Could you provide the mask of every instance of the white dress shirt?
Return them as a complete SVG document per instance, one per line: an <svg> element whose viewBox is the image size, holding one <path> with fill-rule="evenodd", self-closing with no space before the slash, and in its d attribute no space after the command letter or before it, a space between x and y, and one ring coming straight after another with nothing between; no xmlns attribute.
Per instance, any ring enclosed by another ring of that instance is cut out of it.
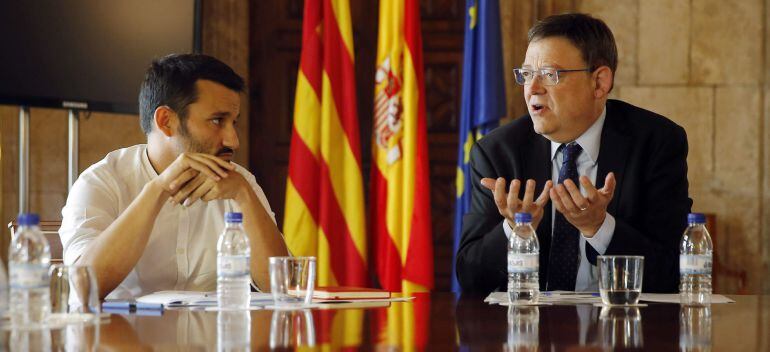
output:
<svg viewBox="0 0 770 352"><path fill-rule="evenodd" d="M600 255L605 253L614 233L615 225L615 218L608 213L603 223L595 235L589 238L581 234L579 238L579 246L578 253L580 257L580 262L577 273L575 291L598 291L598 267L590 264L586 257L585 246L587 241ZM606 107L594 124L574 141L583 149L576 162L579 176L587 176L594 185L596 185L598 166L598 159L601 142L601 134L606 115ZM552 178L554 186L557 182L563 159L563 153L558 151L562 143L551 142ZM508 222L504 220L504 232L509 239L513 231ZM552 205L552 230L556 209ZM586 194L585 190L582 185L578 185L582 194ZM543 280L548 278L540 278Z"/></svg>
<svg viewBox="0 0 770 352"><path fill-rule="evenodd" d="M224 212L241 210L233 200L216 200L207 202L199 200L189 207L167 203L162 207L157 217L144 252L133 269L117 288L107 298L124 298L137 297L161 290L212 291L216 289L216 262L218 237L224 227ZM122 214L150 180L158 176L148 159L146 145L142 144L114 151L82 173L70 190L66 205L62 210L63 220L59 232L62 243L65 264L72 264L79 258L88 245ZM235 170L245 178L274 222L275 218L263 191L252 174L236 163Z"/></svg>

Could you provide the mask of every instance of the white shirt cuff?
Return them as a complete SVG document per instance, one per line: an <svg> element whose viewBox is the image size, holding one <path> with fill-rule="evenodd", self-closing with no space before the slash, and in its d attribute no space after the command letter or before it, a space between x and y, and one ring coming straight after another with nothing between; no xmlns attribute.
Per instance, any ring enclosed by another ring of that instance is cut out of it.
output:
<svg viewBox="0 0 770 352"><path fill-rule="evenodd" d="M506 219L504 219L503 222L503 226L504 232L508 240L510 240L513 231Z"/></svg>
<svg viewBox="0 0 770 352"><path fill-rule="evenodd" d="M603 255L606 251L608 246L612 239L616 225L616 222L613 216L607 213L604 221L597 232L593 237L589 238L581 234L588 244L589 244L597 251L599 255Z"/></svg>

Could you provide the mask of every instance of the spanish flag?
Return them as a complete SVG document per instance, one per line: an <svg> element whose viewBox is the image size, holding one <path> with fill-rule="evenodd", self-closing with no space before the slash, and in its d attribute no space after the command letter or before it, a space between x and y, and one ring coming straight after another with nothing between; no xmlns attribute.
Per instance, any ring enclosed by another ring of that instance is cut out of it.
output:
<svg viewBox="0 0 770 352"><path fill-rule="evenodd" d="M312 348L304 350L313 351L358 351L361 347L363 340L363 328L365 311L362 309L322 309L318 310L313 310L316 345ZM303 350L298 348L298 351Z"/></svg>
<svg viewBox="0 0 770 352"><path fill-rule="evenodd" d="M425 98L419 7L418 0L380 1L374 121L372 148L373 153L370 197L373 240L373 261L376 265L379 282L384 289L403 292L408 296L417 291L430 291L433 287L433 253L432 248ZM375 316L374 327L378 330L375 340L376 345L399 346L406 351L425 349L428 335L430 304L419 299L408 303L395 303Z"/></svg>
<svg viewBox="0 0 770 352"><path fill-rule="evenodd" d="M433 288L433 253L430 217L430 185L428 181L428 150L425 126L425 94L422 58L422 37L420 33L420 14L417 0L380 1L380 16L377 49L377 71L375 79L374 126L372 146L371 213L374 241L374 260L377 264L377 275L383 288L390 291L428 291Z"/></svg>
<svg viewBox="0 0 770 352"><path fill-rule="evenodd" d="M381 286L388 291L428 291L433 288L433 256L431 230L430 193L426 128L426 116L421 34L420 29L419 5L417 0L380 1L373 135L372 150L373 154L371 180L371 217L374 240L373 258Z"/></svg>
<svg viewBox="0 0 770 352"><path fill-rule="evenodd" d="M317 256L317 284L325 286L349 285L354 286L367 286L367 252L365 232L363 184L361 166L359 128L356 110L356 91L354 75L354 55L349 2L345 0L306 0L304 10L302 47L297 85L287 184L285 214L283 230L289 249L294 256Z"/></svg>

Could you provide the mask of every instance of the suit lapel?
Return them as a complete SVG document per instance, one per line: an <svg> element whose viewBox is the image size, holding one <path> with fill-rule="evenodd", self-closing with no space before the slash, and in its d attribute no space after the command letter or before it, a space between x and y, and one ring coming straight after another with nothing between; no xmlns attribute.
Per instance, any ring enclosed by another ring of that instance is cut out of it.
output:
<svg viewBox="0 0 770 352"><path fill-rule="evenodd" d="M525 153L526 164L523 170L531 170L531 174L524 175L528 178L531 178L537 181L537 189L541 191L546 181L551 179L550 143L546 138L536 135L532 141L531 153Z"/></svg>
<svg viewBox="0 0 770 352"><path fill-rule="evenodd" d="M551 180L551 170L550 141L543 137L534 133L530 142L530 148L524 148L522 151L522 159L525 160L524 169L527 173L523 175L523 182L530 178L536 180L536 191L535 198L537 198L542 190L546 181ZM544 210L544 215L539 227L544 234L550 234L551 230L551 202L549 201ZM521 193L523 196L523 188Z"/></svg>
<svg viewBox="0 0 770 352"><path fill-rule="evenodd" d="M611 102L607 102L607 112L602 132L600 150L598 160L598 167L596 183L596 188L602 188L606 177L609 172L614 172L616 181L615 193L608 207L607 211L615 216L617 209L623 182L626 162L626 156L628 152L630 140L628 135L622 131L622 127L620 123L621 116Z"/></svg>

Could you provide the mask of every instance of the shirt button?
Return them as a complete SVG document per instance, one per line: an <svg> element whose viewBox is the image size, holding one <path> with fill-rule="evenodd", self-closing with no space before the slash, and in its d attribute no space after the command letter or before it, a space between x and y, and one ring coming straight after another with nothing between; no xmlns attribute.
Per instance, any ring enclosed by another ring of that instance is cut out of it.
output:
<svg viewBox="0 0 770 352"><path fill-rule="evenodd" d="M176 253L180 255L183 254L184 254L184 249L180 248L179 247L176 251Z"/></svg>

